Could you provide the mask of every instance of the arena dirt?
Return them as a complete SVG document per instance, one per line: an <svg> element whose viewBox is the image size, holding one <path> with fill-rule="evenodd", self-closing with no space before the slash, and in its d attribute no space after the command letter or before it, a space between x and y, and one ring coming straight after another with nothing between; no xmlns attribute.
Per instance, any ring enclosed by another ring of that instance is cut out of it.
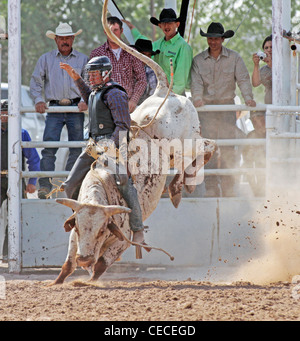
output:
<svg viewBox="0 0 300 341"><path fill-rule="evenodd" d="M5 272L1 274L5 281L5 296L0 298L0 320L6 321L132 321L275 321L300 320L300 293L298 284L289 282L280 282L264 285L257 285L246 282L238 282L230 284L220 284L190 280L180 281L153 280L134 276L126 277L126 273L120 274L110 273L94 284L87 283L88 278L81 273L72 275L62 286L49 286L58 273L44 272L39 273L35 272L21 275L13 275Z"/></svg>
<svg viewBox="0 0 300 341"><path fill-rule="evenodd" d="M300 321L300 236L299 232L300 220L300 208L289 204L285 210L282 206L271 210L268 204L262 209L268 213L262 220L272 227L270 232L262 235L265 252L243 264L234 275L223 283L213 280L209 275L201 280L191 280L188 276L184 277L181 269L175 270L181 275L179 280L173 280L162 272L146 276L146 273L126 264L115 263L95 284L88 283L88 275L79 269L60 286L49 286L58 275L59 269L37 270L25 271L18 275L8 273L7 267L0 266L0 321L7 321L121 321ZM272 221L267 220L268 216L272 217Z"/></svg>

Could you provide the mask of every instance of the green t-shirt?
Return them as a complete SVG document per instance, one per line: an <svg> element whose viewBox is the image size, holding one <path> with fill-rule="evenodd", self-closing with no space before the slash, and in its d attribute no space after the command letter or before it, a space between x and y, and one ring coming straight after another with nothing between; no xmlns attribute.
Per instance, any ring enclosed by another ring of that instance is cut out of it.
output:
<svg viewBox="0 0 300 341"><path fill-rule="evenodd" d="M154 61L158 63L164 71L166 73L168 81L170 82L170 60L172 57L173 63L173 70L174 74L173 83L173 92L180 95L184 94L186 88L190 88L190 71L192 63L193 57L193 52L191 46L177 33L171 40L167 41L163 38L153 42L153 51L160 50L160 53L153 57ZM135 40L140 39L149 39L144 36L134 27L131 31L133 36Z"/></svg>

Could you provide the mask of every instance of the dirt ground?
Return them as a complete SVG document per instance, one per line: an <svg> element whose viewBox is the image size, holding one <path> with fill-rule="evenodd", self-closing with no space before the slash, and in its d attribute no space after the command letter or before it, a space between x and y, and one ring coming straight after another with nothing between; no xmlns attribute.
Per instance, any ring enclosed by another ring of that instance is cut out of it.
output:
<svg viewBox="0 0 300 341"><path fill-rule="evenodd" d="M196 281L188 279L183 281L163 280L136 277L133 272L129 273L111 272L107 274L95 284L87 284L88 276L78 270L61 286L48 286L57 275L58 271L39 271L18 275L9 274L6 270L1 272L0 291L0 321L7 321L279 321L300 321L300 285L296 283L286 282L264 285L255 285L248 282L238 282L230 284L226 284Z"/></svg>

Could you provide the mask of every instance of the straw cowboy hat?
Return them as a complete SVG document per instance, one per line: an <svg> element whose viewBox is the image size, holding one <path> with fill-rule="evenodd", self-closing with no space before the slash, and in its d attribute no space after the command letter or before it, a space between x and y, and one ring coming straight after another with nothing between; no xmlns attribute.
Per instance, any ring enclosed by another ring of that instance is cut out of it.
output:
<svg viewBox="0 0 300 341"><path fill-rule="evenodd" d="M230 38L235 35L234 31L230 30L229 30L225 32L223 25L220 23L212 22L209 26L207 32L208 33L204 33L201 28L200 31L200 35L204 37L215 37Z"/></svg>
<svg viewBox="0 0 300 341"><path fill-rule="evenodd" d="M60 23L56 29L55 32L49 30L46 32L46 36L51 39L55 39L56 36L76 36L82 33L82 29L79 30L75 33L73 33L72 28L69 24L65 23Z"/></svg>
<svg viewBox="0 0 300 341"><path fill-rule="evenodd" d="M153 51L152 42L150 40L142 39L138 39L135 43L135 45L131 45L131 46L136 48L138 52L150 52L152 56L153 56L160 53L160 50Z"/></svg>
<svg viewBox="0 0 300 341"><path fill-rule="evenodd" d="M174 10L170 8L168 9L163 9L161 13L160 12L159 21L157 18L153 17L150 18L150 22L155 25L158 26L158 24L166 22L179 22L180 20L179 16L177 19L177 16Z"/></svg>

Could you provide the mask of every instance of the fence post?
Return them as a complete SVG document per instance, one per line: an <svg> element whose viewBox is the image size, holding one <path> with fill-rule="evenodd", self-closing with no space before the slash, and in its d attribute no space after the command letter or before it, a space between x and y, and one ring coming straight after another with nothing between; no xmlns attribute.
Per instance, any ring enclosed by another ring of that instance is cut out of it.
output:
<svg viewBox="0 0 300 341"><path fill-rule="evenodd" d="M21 99L21 38L20 7L20 0L10 0L8 3L8 34L9 38L8 43L8 80L9 94L8 98L9 102L8 131L8 160L9 164L8 171L8 260L9 272L18 273L21 271L21 201L20 203L22 189L21 182L21 131L20 117Z"/></svg>

